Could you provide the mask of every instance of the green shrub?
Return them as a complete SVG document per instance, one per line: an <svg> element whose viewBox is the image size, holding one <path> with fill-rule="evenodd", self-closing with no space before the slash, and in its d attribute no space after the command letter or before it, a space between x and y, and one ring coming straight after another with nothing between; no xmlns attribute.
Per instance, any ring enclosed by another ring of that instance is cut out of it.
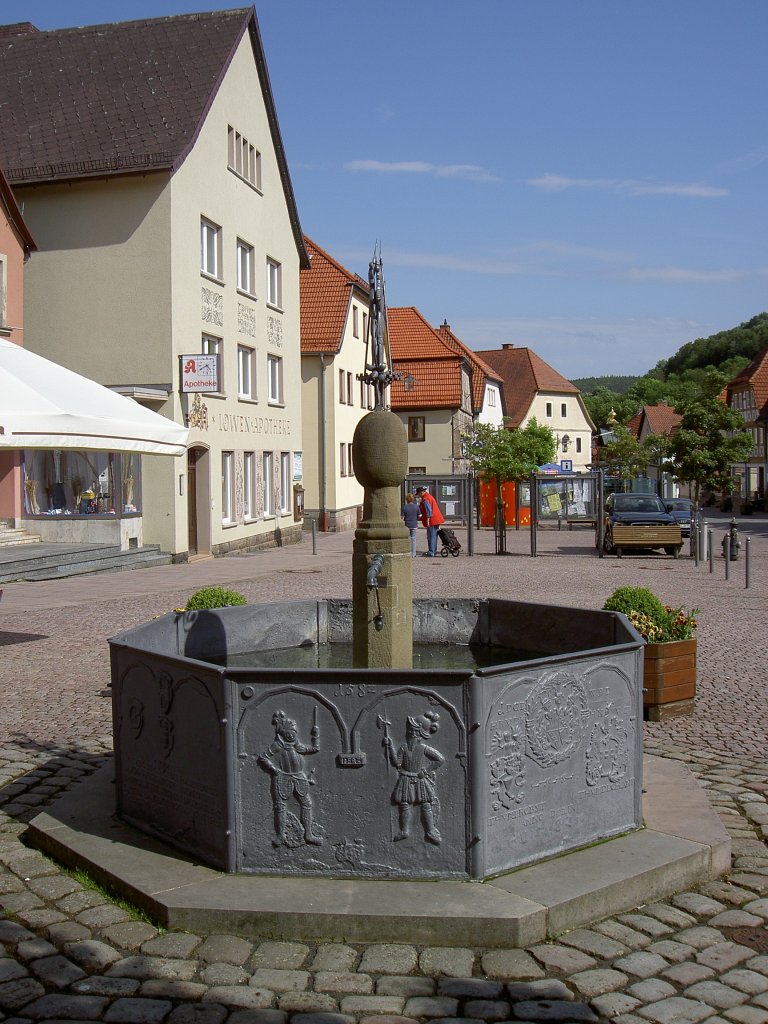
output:
<svg viewBox="0 0 768 1024"><path fill-rule="evenodd" d="M604 610L622 612L647 642L660 643L691 638L697 625L696 617L699 609L693 609L689 612L663 604L649 589L641 587L623 586L616 589L604 605Z"/></svg>
<svg viewBox="0 0 768 1024"><path fill-rule="evenodd" d="M210 586L202 588L192 595L185 606L185 610L201 610L240 605L245 605L247 602L244 594L218 586Z"/></svg>

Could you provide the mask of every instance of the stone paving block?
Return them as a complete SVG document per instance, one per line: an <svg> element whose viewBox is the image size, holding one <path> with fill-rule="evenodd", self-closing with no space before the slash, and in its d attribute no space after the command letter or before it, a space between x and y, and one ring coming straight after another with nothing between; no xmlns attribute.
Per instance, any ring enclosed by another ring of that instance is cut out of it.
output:
<svg viewBox="0 0 768 1024"><path fill-rule="evenodd" d="M77 914L85 910L93 908L97 906L105 905L107 901L101 893L93 890L84 890L80 889L56 901L57 906L64 914Z"/></svg>
<svg viewBox="0 0 768 1024"><path fill-rule="evenodd" d="M730 909L721 913L710 919L710 925L717 928L726 927L749 927L762 926L764 922L763 918L748 912L743 909Z"/></svg>
<svg viewBox="0 0 768 1024"><path fill-rule="evenodd" d="M754 873L744 872L735 872L729 876L731 881L735 884L752 890L756 893L760 895L768 892L768 876Z"/></svg>
<svg viewBox="0 0 768 1024"><path fill-rule="evenodd" d="M434 979L415 976L405 976L385 975L378 978L376 982L375 994L385 996L389 995L406 997L431 995L435 993L436 983ZM440 979L442 981L451 979ZM448 995L453 994L447 991Z"/></svg>
<svg viewBox="0 0 768 1024"><path fill-rule="evenodd" d="M540 979L545 977L545 972L529 953L521 949L502 950L485 950L481 956L481 968L484 975L490 978L499 979Z"/></svg>
<svg viewBox="0 0 768 1024"><path fill-rule="evenodd" d="M252 964L254 968L258 967L284 969L298 969L304 966L310 954L310 947L302 943L294 942L270 942L261 942L253 955Z"/></svg>
<svg viewBox="0 0 768 1024"><path fill-rule="evenodd" d="M734 885L729 881L720 879L702 883L701 892L706 895L725 904L736 906L740 906L754 898L754 894L749 890Z"/></svg>
<svg viewBox="0 0 768 1024"><path fill-rule="evenodd" d="M18 892L24 891L25 887L24 883L14 875L8 872L0 873L0 894Z"/></svg>
<svg viewBox="0 0 768 1024"><path fill-rule="evenodd" d="M16 922L8 919L0 919L0 941L9 945L14 946L22 941L36 939L35 934Z"/></svg>
<svg viewBox="0 0 768 1024"><path fill-rule="evenodd" d="M708 896L695 892L683 892L675 895L670 899L673 905L697 917L709 917L726 909L724 904Z"/></svg>
<svg viewBox="0 0 768 1024"><path fill-rule="evenodd" d="M353 971L360 956L357 950L349 946L339 943L327 943L319 946L310 966L312 971Z"/></svg>
<svg viewBox="0 0 768 1024"><path fill-rule="evenodd" d="M752 997L752 1002L762 1008L768 1009L768 993L762 993Z"/></svg>
<svg viewBox="0 0 768 1024"><path fill-rule="evenodd" d="M768 975L768 955L758 955L745 962L742 966L760 973Z"/></svg>
<svg viewBox="0 0 768 1024"><path fill-rule="evenodd" d="M656 938L668 935L675 930L673 927L663 921L643 913L631 913L618 916L618 920L629 927Z"/></svg>
<svg viewBox="0 0 768 1024"><path fill-rule="evenodd" d="M153 999L147 999L139 997L125 997L116 999L104 1013L103 1020L108 1024L161 1024L172 1010L172 1004L169 1000Z"/></svg>
<svg viewBox="0 0 768 1024"><path fill-rule="evenodd" d="M287 1014L283 1011L276 1009L234 1009L230 1014L227 1024L286 1024L287 1018Z"/></svg>
<svg viewBox="0 0 768 1024"><path fill-rule="evenodd" d="M531 947L527 950L549 971L555 971L568 974L589 969L597 965L597 961L592 957L575 949L559 944L543 944Z"/></svg>
<svg viewBox="0 0 768 1024"><path fill-rule="evenodd" d="M756 915L765 920L768 919L768 898L762 898L755 900L753 899L747 902L743 905L743 909L749 913Z"/></svg>
<svg viewBox="0 0 768 1024"><path fill-rule="evenodd" d="M22 911L35 909L44 907L44 903L39 897L25 889L20 892L8 893L0 895L0 906L8 913L12 913L16 914Z"/></svg>
<svg viewBox="0 0 768 1024"><path fill-rule="evenodd" d="M44 939L39 938L18 943L16 950L16 954L22 961L28 961L41 958L46 956L55 955L58 951L56 946Z"/></svg>
<svg viewBox="0 0 768 1024"><path fill-rule="evenodd" d="M450 978L444 977L439 979L437 986L438 995L459 998L496 1000L506 995L505 985L500 981L472 977L458 978Z"/></svg>
<svg viewBox="0 0 768 1024"><path fill-rule="evenodd" d="M355 1024L355 1018L350 1016L339 1013L321 1012L314 1013L298 1013L293 1015L292 1020L292 1024ZM381 1024L382 1018L376 1018L378 1024Z"/></svg>
<svg viewBox="0 0 768 1024"><path fill-rule="evenodd" d="M440 947L429 947L421 951L419 959L419 966L422 973L428 976L435 977L444 976L458 978L464 978L472 975L475 956L472 949Z"/></svg>
<svg viewBox="0 0 768 1024"><path fill-rule="evenodd" d="M727 1011L727 1020L733 1024L768 1024L768 1011L752 1006L743 1005Z"/></svg>
<svg viewBox="0 0 768 1024"><path fill-rule="evenodd" d="M118 960L122 958L122 954L107 944L92 938L80 941L66 943L63 948L65 953L83 967L87 972L102 971Z"/></svg>
<svg viewBox="0 0 768 1024"><path fill-rule="evenodd" d="M724 942L711 946L696 954L696 961L706 966L710 966L717 971L725 971L754 956L754 950L732 942Z"/></svg>
<svg viewBox="0 0 768 1024"><path fill-rule="evenodd" d="M57 946L62 947L67 943L91 939L92 934L89 928L83 924L75 921L63 921L51 924L46 929L47 935L51 942Z"/></svg>
<svg viewBox="0 0 768 1024"><path fill-rule="evenodd" d="M587 999L623 988L629 980L627 975L617 970L606 968L597 968L573 974L569 978L569 982L574 985L580 994Z"/></svg>
<svg viewBox="0 0 768 1024"><path fill-rule="evenodd" d="M144 942L157 936L158 932L154 926L141 921L127 921L108 926L103 929L103 936L106 941L125 950L138 950Z"/></svg>
<svg viewBox="0 0 768 1024"><path fill-rule="evenodd" d="M206 992L208 987L204 983L174 979L150 979L141 983L140 992L141 997L180 1000L200 1000Z"/></svg>
<svg viewBox="0 0 768 1024"><path fill-rule="evenodd" d="M47 988L64 989L85 976L85 971L62 955L54 956L46 957L30 962L29 966L31 970Z"/></svg>
<svg viewBox="0 0 768 1024"><path fill-rule="evenodd" d="M691 946L697 950L703 950L726 940L723 934L716 929L705 926L698 926L687 929L684 929L676 934L675 939Z"/></svg>
<svg viewBox="0 0 768 1024"><path fill-rule="evenodd" d="M624 993L616 992L611 992L591 1000L591 1006L601 1017L609 1020L628 1013L640 1005L641 1001Z"/></svg>
<svg viewBox="0 0 768 1024"><path fill-rule="evenodd" d="M33 978L15 978L10 981L5 981L0 984L0 1010L8 1012L21 1009L34 999L46 992L43 986Z"/></svg>
<svg viewBox="0 0 768 1024"><path fill-rule="evenodd" d="M612 919L608 919L597 923L592 926L594 930L611 938L630 949L639 949L649 945L652 940L650 936L628 927Z"/></svg>
<svg viewBox="0 0 768 1024"><path fill-rule="evenodd" d="M157 936L143 943L140 950L143 955L182 959L188 957L203 941L201 937L190 933L178 932L170 932Z"/></svg>
<svg viewBox="0 0 768 1024"><path fill-rule="evenodd" d="M127 977L142 980L153 978L165 978L185 980L192 980L197 969L197 964L193 961L134 955L117 961L106 971L108 977Z"/></svg>
<svg viewBox="0 0 768 1024"><path fill-rule="evenodd" d="M372 994L374 989L373 980L370 975L351 972L327 971L318 971L314 976L313 986L315 991L328 992L335 992L349 994Z"/></svg>
<svg viewBox="0 0 768 1024"><path fill-rule="evenodd" d="M718 1009L728 1009L741 1004L747 1000L747 995L743 992L715 980L707 980L696 983L685 990L683 994L690 998L698 999Z"/></svg>
<svg viewBox="0 0 768 1024"><path fill-rule="evenodd" d="M328 994L311 992L290 992L281 994L278 1001L278 1008L289 1013L314 1013L337 1012L339 1008L337 1001L334 997ZM346 996L345 999L369 999L375 997Z"/></svg>
<svg viewBox="0 0 768 1024"><path fill-rule="evenodd" d="M643 1003L652 1003L675 994L677 990L673 985L659 978L648 978L630 985L626 991Z"/></svg>
<svg viewBox="0 0 768 1024"><path fill-rule="evenodd" d="M744 992L753 995L768 991L768 979L764 974L745 968L738 968L727 972L721 976L720 981Z"/></svg>
<svg viewBox="0 0 768 1024"><path fill-rule="evenodd" d="M25 1006L23 1011L24 1016L36 1020L44 1019L81 1020L94 1020L99 1019L108 1002L108 998L91 995L73 995L56 993L44 995Z"/></svg>
<svg viewBox="0 0 768 1024"><path fill-rule="evenodd" d="M84 910L77 915L77 921L88 928L101 929L106 928L113 924L129 921L130 915L124 910L109 903L104 903Z"/></svg>
<svg viewBox="0 0 768 1024"><path fill-rule="evenodd" d="M202 960L209 963L216 962L224 962L238 966L242 966L253 954L253 945L246 940L236 936L221 934L215 934L208 937L196 951L196 955Z"/></svg>
<svg viewBox="0 0 768 1024"><path fill-rule="evenodd" d="M376 1014L380 1013L400 1015L404 1013L405 999L395 996L382 996L374 995L366 996L350 995L342 998L340 1002L341 1012L353 1015ZM435 999L438 997L411 997L416 999L427 998ZM414 1015L405 1013L406 1017ZM438 1016L441 1014L434 1014L431 1016Z"/></svg>
<svg viewBox="0 0 768 1024"><path fill-rule="evenodd" d="M613 965L616 969L641 978L646 978L654 976L660 973L670 966L667 960L657 954L645 950L637 951L615 961Z"/></svg>
<svg viewBox="0 0 768 1024"><path fill-rule="evenodd" d="M570 1024L598 1022L599 1019L591 1008L585 1003L572 1003L555 1000L543 1002L523 1002L516 1004L515 1009L516 1019L522 1021L566 1021Z"/></svg>
<svg viewBox="0 0 768 1024"><path fill-rule="evenodd" d="M33 930L39 930L44 929L51 925L65 921L65 916L61 912L47 906L39 909L22 910L16 913L17 918Z"/></svg>
<svg viewBox="0 0 768 1024"><path fill-rule="evenodd" d="M112 997L134 995L139 989L140 982L136 979L114 978L94 975L74 983L71 987L74 992L81 994L89 994Z"/></svg>
<svg viewBox="0 0 768 1024"><path fill-rule="evenodd" d="M365 947L358 970L364 973L375 973L400 975L409 974L415 971L418 963L418 956L415 947L409 945L389 944L375 944Z"/></svg>
<svg viewBox="0 0 768 1024"><path fill-rule="evenodd" d="M200 973L201 980L208 986L230 986L246 984L250 976L243 967L227 964L213 964L206 965Z"/></svg>
<svg viewBox="0 0 768 1024"><path fill-rule="evenodd" d="M637 1008L636 1013L643 1018L662 1024L696 1024L713 1016L713 1008L699 1001L690 999L680 996L673 996L649 1005Z"/></svg>
<svg viewBox="0 0 768 1024"><path fill-rule="evenodd" d="M668 903L657 903L645 905L642 909L642 914L653 917L664 923L669 925L676 929L683 928L695 925L697 922L694 916Z"/></svg>
<svg viewBox="0 0 768 1024"><path fill-rule="evenodd" d="M458 1009L458 1000L444 996L417 996L408 999L402 1012L406 1016L430 1019L446 1017L455 1017Z"/></svg>
<svg viewBox="0 0 768 1024"><path fill-rule="evenodd" d="M684 943L679 942L673 939L663 939L653 943L647 947L647 951L655 953L672 962L682 962L690 958L694 953L694 948Z"/></svg>
<svg viewBox="0 0 768 1024"><path fill-rule="evenodd" d="M185 1005L177 1006L168 1017L168 1024L222 1024L228 1013L227 1007L214 1003L191 1003Z"/></svg>
<svg viewBox="0 0 768 1024"><path fill-rule="evenodd" d="M692 962L685 962L677 964L662 972L662 976L683 986L687 986L714 976L715 972L711 968Z"/></svg>
<svg viewBox="0 0 768 1024"><path fill-rule="evenodd" d="M628 948L615 940L594 930L588 929L575 929L571 932L559 936L558 941L565 945L571 946L601 959L612 959L630 952Z"/></svg>
<svg viewBox="0 0 768 1024"><path fill-rule="evenodd" d="M548 978L549 979L535 980L528 982L508 982L507 987L507 993L513 1003L543 1000L569 1001L575 998L570 989L560 980Z"/></svg>
<svg viewBox="0 0 768 1024"><path fill-rule="evenodd" d="M229 1007L237 1007L247 1009L256 1009L269 1008L272 1004L274 996L272 992L244 986L213 986L202 997L203 1002L211 1001Z"/></svg>
<svg viewBox="0 0 768 1024"><path fill-rule="evenodd" d="M489 1022L506 1021L510 1016L510 1003L505 1000L473 999L465 1000L463 1011L463 1016Z"/></svg>
<svg viewBox="0 0 768 1024"><path fill-rule="evenodd" d="M30 879L28 885L29 889L46 901L54 901L80 889L79 884L65 874L59 874Z"/></svg>
<svg viewBox="0 0 768 1024"><path fill-rule="evenodd" d="M276 968L258 968L253 974L249 981L249 986L264 989L268 989L274 992L303 991L308 988L310 979L309 973L305 971L280 969Z"/></svg>
<svg viewBox="0 0 768 1024"><path fill-rule="evenodd" d="M29 976L29 971L21 964L10 958L0 960L0 984Z"/></svg>

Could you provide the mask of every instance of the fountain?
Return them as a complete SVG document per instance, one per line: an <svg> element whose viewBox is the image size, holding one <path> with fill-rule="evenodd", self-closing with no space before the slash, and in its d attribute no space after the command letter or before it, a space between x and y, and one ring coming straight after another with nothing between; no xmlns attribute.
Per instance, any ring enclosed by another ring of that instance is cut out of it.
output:
<svg viewBox="0 0 768 1024"><path fill-rule="evenodd" d="M620 614L492 599L412 599L410 542L399 513L407 450L404 426L384 405L391 379L381 261L374 256L370 271L372 356L362 378L376 387L376 408L357 426L353 462L365 490L364 516L353 541L353 600L320 600L171 613L110 640L118 813L124 820L223 871L270 875L389 879L481 879L641 827L642 721L642 641Z"/></svg>

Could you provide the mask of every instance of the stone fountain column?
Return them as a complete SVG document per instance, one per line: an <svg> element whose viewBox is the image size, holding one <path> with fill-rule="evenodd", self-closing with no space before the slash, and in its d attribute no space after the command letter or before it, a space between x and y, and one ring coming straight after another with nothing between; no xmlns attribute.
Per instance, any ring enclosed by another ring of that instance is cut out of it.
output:
<svg viewBox="0 0 768 1024"><path fill-rule="evenodd" d="M407 471L407 429L395 413L378 407L362 419L356 428L353 439L353 462L355 474L364 489L364 517L356 531L353 547L353 660L356 668L412 668L412 563L410 537L401 517L401 485Z"/></svg>

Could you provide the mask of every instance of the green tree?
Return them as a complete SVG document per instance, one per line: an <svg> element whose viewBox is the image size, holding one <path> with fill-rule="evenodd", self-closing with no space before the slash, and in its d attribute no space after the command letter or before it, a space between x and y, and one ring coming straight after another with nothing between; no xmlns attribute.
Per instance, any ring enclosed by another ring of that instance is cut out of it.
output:
<svg viewBox="0 0 768 1024"><path fill-rule="evenodd" d="M582 398L592 421L598 429L602 429L609 425L612 412L617 422L626 423L638 410L639 406L635 398L609 389L603 386L598 386L589 394L583 394Z"/></svg>
<svg viewBox="0 0 768 1024"><path fill-rule="evenodd" d="M612 439L602 448L600 461L605 467L609 475L622 478L626 490L629 481L647 468L651 455L650 451L624 426L618 425L614 430Z"/></svg>
<svg viewBox="0 0 768 1024"><path fill-rule="evenodd" d="M711 369L706 375L697 394L681 402L677 408L682 417L679 427L671 437L669 443L669 455L673 462L673 473L676 480L693 484L694 500L699 505L702 489L708 489L730 493L734 486L731 464L743 462L751 454L753 443L751 435L743 429L744 421L740 413L727 406L719 397L727 379L721 374Z"/></svg>
<svg viewBox="0 0 768 1024"><path fill-rule="evenodd" d="M550 428L533 418L524 428L509 429L481 423L475 424L473 437L465 437L467 457L476 475L484 480L495 481L499 500L503 483L526 479L541 465L554 459L556 451L556 443L554 435Z"/></svg>

